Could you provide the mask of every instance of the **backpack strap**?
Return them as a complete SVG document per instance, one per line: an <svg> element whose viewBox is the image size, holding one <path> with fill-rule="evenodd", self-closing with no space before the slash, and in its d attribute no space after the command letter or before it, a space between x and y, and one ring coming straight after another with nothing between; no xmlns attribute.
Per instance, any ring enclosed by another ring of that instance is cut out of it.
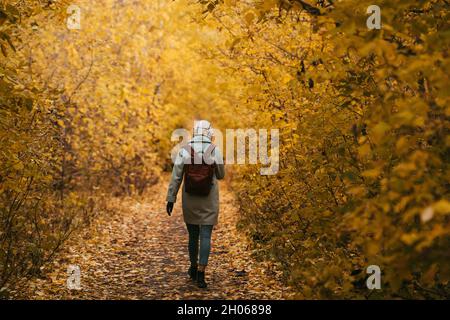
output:
<svg viewBox="0 0 450 320"><path fill-rule="evenodd" d="M184 164L201 164L205 162L212 165L214 164L214 161L210 161L208 160L212 160L211 157L212 153L214 150L216 146L214 144L210 143L210 144L205 150L202 157L198 157L200 156L195 152L194 148L187 144L185 146L181 147L186 150L190 155L190 162L186 163L186 159Z"/></svg>
<svg viewBox="0 0 450 320"><path fill-rule="evenodd" d="M190 155L189 162L186 158L185 160L185 164L201 164L202 162L202 160L198 155L195 151L193 147L192 147L188 144L184 145L186 146L181 147L186 150Z"/></svg>
<svg viewBox="0 0 450 320"><path fill-rule="evenodd" d="M212 154L216 146L215 145L211 143L206 149L203 154L203 158L207 164L214 165L215 163L214 159L212 158Z"/></svg>

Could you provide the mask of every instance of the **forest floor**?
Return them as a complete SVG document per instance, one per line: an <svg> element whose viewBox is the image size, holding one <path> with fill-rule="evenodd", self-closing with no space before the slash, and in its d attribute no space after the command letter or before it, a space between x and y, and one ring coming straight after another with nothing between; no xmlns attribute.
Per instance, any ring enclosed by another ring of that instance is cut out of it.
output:
<svg viewBox="0 0 450 320"><path fill-rule="evenodd" d="M112 199L110 205L117 209L111 214L100 215L89 227L77 233L68 240L52 262L44 268L42 277L28 281L26 286L11 294L14 298L31 299L284 299L293 297L292 291L281 282L281 274L273 264L266 262L258 262L252 257L248 239L235 228L239 213L232 191L225 183L221 183L220 194L221 198L219 224L214 228L210 261L206 274L208 289L199 289L189 280L187 273L189 262L187 251L187 233L181 213L181 201L177 201L171 218L165 212L165 196L169 177L166 173L139 201L133 198L121 199ZM68 265L78 265L81 271L81 290L67 289Z"/></svg>

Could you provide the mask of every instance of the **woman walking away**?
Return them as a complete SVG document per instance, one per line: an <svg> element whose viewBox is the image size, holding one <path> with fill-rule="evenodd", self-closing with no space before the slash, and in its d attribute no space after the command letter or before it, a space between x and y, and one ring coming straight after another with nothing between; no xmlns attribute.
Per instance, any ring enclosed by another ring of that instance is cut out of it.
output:
<svg viewBox="0 0 450 320"><path fill-rule="evenodd" d="M213 129L207 120L195 121L192 140L179 151L174 164L171 181L168 188L167 203L167 214L171 215L180 185L184 179L182 195L182 205L183 215L189 235L188 249L191 264L188 272L191 279L197 282L198 287L206 289L205 274L205 269L208 263L211 245L211 236L214 225L218 223L219 203L219 195L218 180L224 179L225 173L223 159L220 152L212 142Z"/></svg>

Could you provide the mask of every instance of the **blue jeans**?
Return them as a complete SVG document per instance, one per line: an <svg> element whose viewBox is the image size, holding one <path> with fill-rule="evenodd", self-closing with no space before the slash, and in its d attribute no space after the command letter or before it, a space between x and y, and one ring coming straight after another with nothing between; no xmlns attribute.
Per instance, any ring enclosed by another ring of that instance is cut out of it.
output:
<svg viewBox="0 0 450 320"><path fill-rule="evenodd" d="M186 224L189 235L189 242L188 246L191 265L197 265L197 264L206 266L207 265L211 247L211 236L213 228L213 225L202 225ZM200 241L200 246L198 245Z"/></svg>

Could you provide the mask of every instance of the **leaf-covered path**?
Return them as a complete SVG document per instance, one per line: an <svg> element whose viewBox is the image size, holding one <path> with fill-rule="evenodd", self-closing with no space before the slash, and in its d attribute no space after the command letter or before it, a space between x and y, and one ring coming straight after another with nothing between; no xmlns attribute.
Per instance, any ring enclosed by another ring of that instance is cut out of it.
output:
<svg viewBox="0 0 450 320"><path fill-rule="evenodd" d="M166 188L168 179L167 174L139 201L132 198L115 202L110 205L118 209L112 214L101 215L90 227L70 239L52 263L46 267L41 278L30 282L28 288L15 293L16 297L36 299L269 299L290 298L289 289L283 286L279 280L280 276L270 264L255 261L251 256L247 240L235 228L238 212L232 193L225 184L221 185L221 207L219 224L214 231L211 256L207 272L208 290L198 289L188 278L186 272L189 265L187 253L187 232L182 218L180 200L176 205L171 218L164 212ZM78 265L81 270L81 291L66 289L67 268L69 264Z"/></svg>

